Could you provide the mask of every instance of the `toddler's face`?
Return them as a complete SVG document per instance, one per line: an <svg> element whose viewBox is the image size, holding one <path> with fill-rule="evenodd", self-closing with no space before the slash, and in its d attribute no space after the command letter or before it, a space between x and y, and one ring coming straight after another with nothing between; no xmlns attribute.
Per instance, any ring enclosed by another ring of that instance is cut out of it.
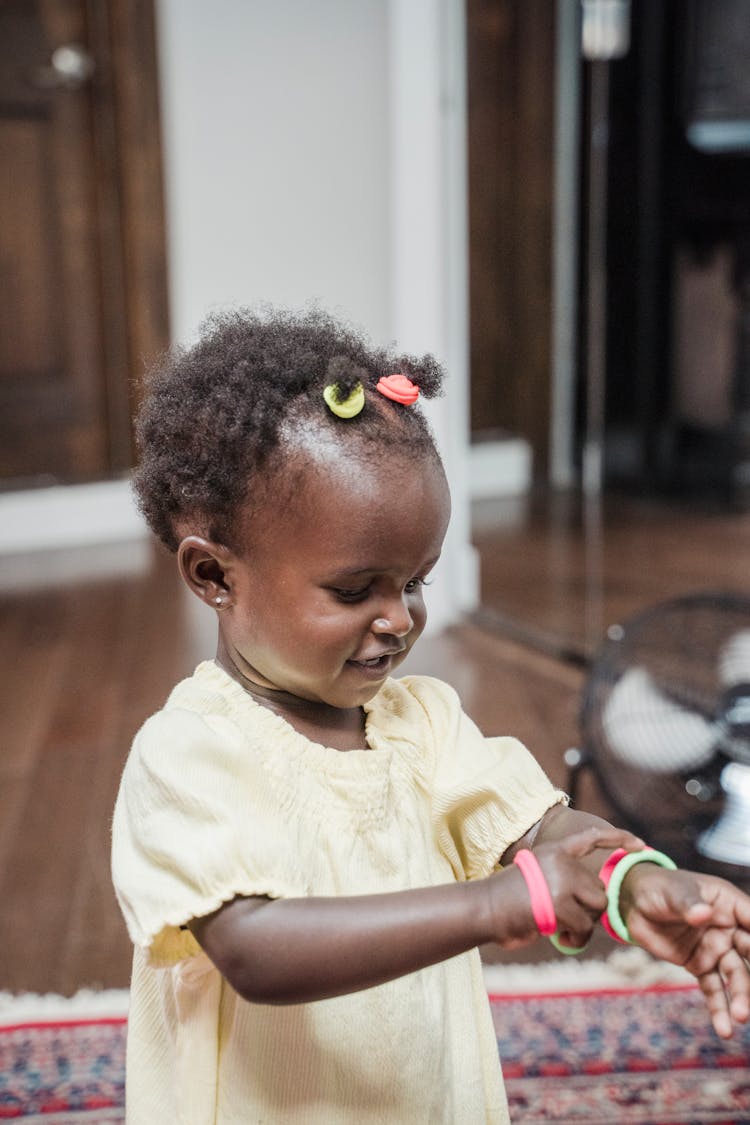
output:
<svg viewBox="0 0 750 1125"><path fill-rule="evenodd" d="M305 468L290 500L248 522L247 541L231 566L229 608L220 614L222 660L245 686L279 691L278 701L283 707L283 694L337 708L357 708L373 697L383 682L401 663L424 628L426 617L422 586L440 555L451 507L443 470L432 457L419 456L412 461L399 457L378 466L344 459L338 467Z"/></svg>

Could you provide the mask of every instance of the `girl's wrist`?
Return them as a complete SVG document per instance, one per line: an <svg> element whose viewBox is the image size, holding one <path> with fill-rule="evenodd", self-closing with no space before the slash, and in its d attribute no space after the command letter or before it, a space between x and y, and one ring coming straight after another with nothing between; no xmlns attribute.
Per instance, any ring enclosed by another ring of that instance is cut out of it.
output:
<svg viewBox="0 0 750 1125"><path fill-rule="evenodd" d="M619 895L619 905L622 918L627 923L628 915L636 903L638 885L644 878L648 879L658 866L655 862L645 861L632 867L627 873L621 883Z"/></svg>
<svg viewBox="0 0 750 1125"><path fill-rule="evenodd" d="M497 876L493 874L487 877L469 881L459 884L466 892L471 925L476 945L480 945L500 942L497 936L498 930L498 913L496 905L493 883Z"/></svg>
<svg viewBox="0 0 750 1125"><path fill-rule="evenodd" d="M607 886L608 908L602 919L603 925L606 917L605 929L617 940L634 943L628 927L628 916L637 903L639 880L651 878L646 871L635 874L637 868L650 868L659 867L669 870L676 870L676 865L673 860L662 852L650 848L646 848L635 852L626 854L616 865L610 876Z"/></svg>
<svg viewBox="0 0 750 1125"><path fill-rule="evenodd" d="M481 905L477 908L476 920L480 933L477 944L493 944L503 946L515 947L528 941L528 934L536 929L527 889L521 871L511 862L507 867L487 877L465 885L474 888L481 893Z"/></svg>

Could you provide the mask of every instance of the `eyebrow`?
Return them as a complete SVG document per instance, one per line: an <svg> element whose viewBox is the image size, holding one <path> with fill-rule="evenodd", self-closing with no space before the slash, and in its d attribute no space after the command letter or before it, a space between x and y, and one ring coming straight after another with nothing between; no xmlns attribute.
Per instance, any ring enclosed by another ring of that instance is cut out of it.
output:
<svg viewBox="0 0 750 1125"><path fill-rule="evenodd" d="M334 577L338 579L354 578L371 573L389 569L378 566L369 566L355 567L343 570L336 571ZM428 570L435 566L442 555L438 554L426 562L420 569Z"/></svg>

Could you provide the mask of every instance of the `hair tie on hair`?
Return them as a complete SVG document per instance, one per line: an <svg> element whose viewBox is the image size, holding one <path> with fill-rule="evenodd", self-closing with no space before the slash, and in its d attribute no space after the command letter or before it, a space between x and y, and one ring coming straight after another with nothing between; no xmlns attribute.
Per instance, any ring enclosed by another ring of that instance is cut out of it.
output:
<svg viewBox="0 0 750 1125"><path fill-rule="evenodd" d="M338 383L329 384L324 388L323 397L327 405L333 414L343 419L350 419L361 412L365 404L364 390L361 382L358 382L344 400L339 399L340 392Z"/></svg>
<svg viewBox="0 0 750 1125"><path fill-rule="evenodd" d="M384 396L396 402L406 405L414 404L419 395L419 389L407 376L398 373L387 376L381 377L376 388Z"/></svg>

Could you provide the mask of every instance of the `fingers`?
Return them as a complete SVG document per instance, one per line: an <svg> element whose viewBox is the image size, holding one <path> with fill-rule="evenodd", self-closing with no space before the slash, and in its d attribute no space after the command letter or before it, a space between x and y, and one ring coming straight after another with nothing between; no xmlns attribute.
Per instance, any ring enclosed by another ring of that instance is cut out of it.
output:
<svg viewBox="0 0 750 1125"><path fill-rule="evenodd" d="M686 904L681 914L682 919L689 925L695 927L705 926L711 918L712 914L712 908L710 904L699 899Z"/></svg>
<svg viewBox="0 0 750 1125"><path fill-rule="evenodd" d="M606 827L593 826L570 835L561 842L561 846L566 853L577 858L581 858L600 848L624 848L631 851L640 850L646 846L643 840L632 833L624 830Z"/></svg>
<svg viewBox="0 0 750 1125"><path fill-rule="evenodd" d="M746 962L750 962L750 932L744 929L735 929L733 937L733 942L735 950L739 956Z"/></svg>
<svg viewBox="0 0 750 1125"><path fill-rule="evenodd" d="M722 979L718 971L712 971L698 977L700 988L703 993L714 1029L719 1037L725 1039L730 1038L732 1034L732 1019Z"/></svg>
<svg viewBox="0 0 750 1125"><path fill-rule="evenodd" d="M720 960L718 967L699 976L699 984L705 998L712 1023L718 1037L726 1039L732 1036L734 1024L747 1022L750 1017L750 976L745 962L735 949L730 949Z"/></svg>
<svg viewBox="0 0 750 1125"><path fill-rule="evenodd" d="M564 904L557 912L557 928L560 935L565 934L570 940L563 939L565 944L578 945L583 945L589 940L598 921L601 911L591 910L572 899Z"/></svg>
<svg viewBox="0 0 750 1125"><path fill-rule="evenodd" d="M730 949L722 959L720 966L723 979L725 992L729 999L729 1009L732 1020L736 1023L745 1023L750 1017L750 976L746 965L743 959L735 949Z"/></svg>

